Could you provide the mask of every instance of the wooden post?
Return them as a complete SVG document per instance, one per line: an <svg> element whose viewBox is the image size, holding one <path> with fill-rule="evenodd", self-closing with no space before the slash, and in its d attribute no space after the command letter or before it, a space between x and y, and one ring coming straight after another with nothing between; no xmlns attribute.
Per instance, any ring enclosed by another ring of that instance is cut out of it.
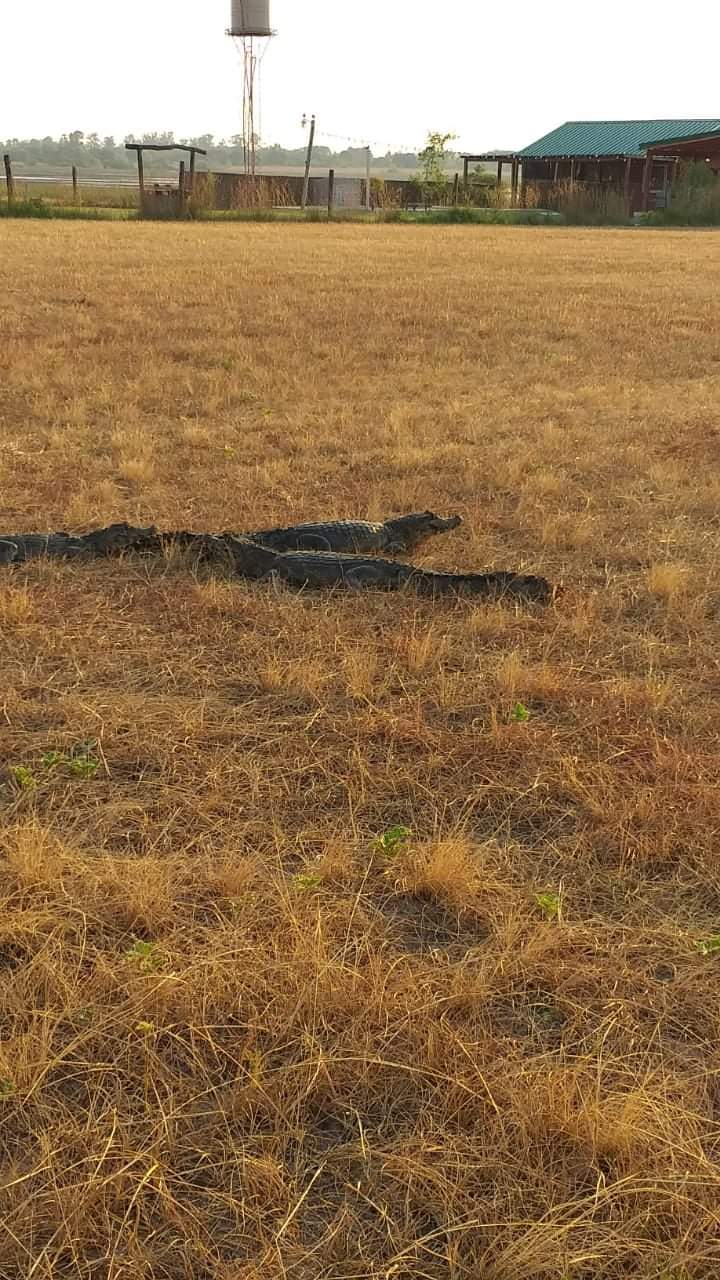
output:
<svg viewBox="0 0 720 1280"><path fill-rule="evenodd" d="M15 190L11 164L11 159L9 154L4 154L3 158L5 171L7 190L7 198L8 208L12 207L15 197Z"/></svg>
<svg viewBox="0 0 720 1280"><path fill-rule="evenodd" d="M679 166L680 162L678 156L673 161L673 165L669 189L667 197L667 207L671 207L673 195L672 197L673 190L678 179Z"/></svg>
<svg viewBox="0 0 720 1280"><path fill-rule="evenodd" d="M314 142L316 123L315 115L312 115L310 125L310 131L307 151L303 186L301 208L305 210L308 202L310 171Z"/></svg>
<svg viewBox="0 0 720 1280"><path fill-rule="evenodd" d="M570 189L573 190L575 186L576 168L576 162L574 158L570 161Z"/></svg>
<svg viewBox="0 0 720 1280"><path fill-rule="evenodd" d="M463 159L463 184L465 199L467 202L469 185L469 157L465 156Z"/></svg>
<svg viewBox="0 0 720 1280"><path fill-rule="evenodd" d="M189 171L189 190L192 195L194 190L195 180L196 153L193 149L190 154Z"/></svg>
<svg viewBox="0 0 720 1280"><path fill-rule="evenodd" d="M372 207L371 178L371 149L369 145L366 149L366 174L365 197L365 205L366 211L370 212Z"/></svg>
<svg viewBox="0 0 720 1280"><path fill-rule="evenodd" d="M79 204L78 195L78 173L77 166L73 165L72 170L73 203L75 205Z"/></svg>
<svg viewBox="0 0 720 1280"><path fill-rule="evenodd" d="M334 207L335 169L330 169L328 176L328 220L332 219Z"/></svg>
<svg viewBox="0 0 720 1280"><path fill-rule="evenodd" d="M144 198L145 192L143 155L142 148L138 147L136 152L137 156L138 178L141 205Z"/></svg>
<svg viewBox="0 0 720 1280"><path fill-rule="evenodd" d="M179 208L179 213L182 214L185 206L186 186L186 163L182 159L179 164L178 200Z"/></svg>
<svg viewBox="0 0 720 1280"><path fill-rule="evenodd" d="M558 185L559 173L559 162L560 161L556 160L554 165L553 180L554 185Z"/></svg>
<svg viewBox="0 0 720 1280"><path fill-rule="evenodd" d="M511 165L511 203L512 207L515 207L517 203L519 168L519 161L517 157L513 157Z"/></svg>
<svg viewBox="0 0 720 1280"><path fill-rule="evenodd" d="M649 153L646 157L643 170L642 193L642 208L643 212L649 212L652 163L652 157Z"/></svg>
<svg viewBox="0 0 720 1280"><path fill-rule="evenodd" d="M459 188L460 176L457 172L454 177L452 203L455 208L459 203Z"/></svg>
<svg viewBox="0 0 720 1280"><path fill-rule="evenodd" d="M524 161L519 165L520 173L520 203L521 207L525 208L527 186L526 181L526 165Z"/></svg>
<svg viewBox="0 0 720 1280"><path fill-rule="evenodd" d="M632 157L628 156L625 163L624 182L624 196L626 215L629 218L632 212L632 191L631 186L632 164Z"/></svg>

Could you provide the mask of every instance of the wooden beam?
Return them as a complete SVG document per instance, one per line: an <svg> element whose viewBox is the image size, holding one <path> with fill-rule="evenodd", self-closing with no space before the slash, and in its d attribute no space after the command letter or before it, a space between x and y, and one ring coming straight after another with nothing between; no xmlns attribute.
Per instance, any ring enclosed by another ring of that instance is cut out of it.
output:
<svg viewBox="0 0 720 1280"><path fill-rule="evenodd" d="M497 185L499 189L502 185L503 171L503 161L498 159L497 166Z"/></svg>
<svg viewBox="0 0 720 1280"><path fill-rule="evenodd" d="M193 194L195 182L195 169L196 153L194 149L190 153L189 176L189 189L191 194Z"/></svg>
<svg viewBox="0 0 720 1280"><path fill-rule="evenodd" d="M459 189L460 177L459 172L456 172L454 176L452 202L454 208L459 204Z"/></svg>
<svg viewBox="0 0 720 1280"><path fill-rule="evenodd" d="M139 151L137 150L163 152L178 150L191 154L207 155L207 151L201 148L182 144L161 144L139 143L125 143L125 149Z"/></svg>
<svg viewBox="0 0 720 1280"><path fill-rule="evenodd" d="M179 164L178 200L180 215L184 212L185 205L186 187L185 175L186 167L185 161L181 160Z"/></svg>
<svg viewBox="0 0 720 1280"><path fill-rule="evenodd" d="M469 183L469 170L470 156L463 156L463 186L466 200L467 200Z"/></svg>
<svg viewBox="0 0 720 1280"><path fill-rule="evenodd" d="M576 159L572 157L570 164L570 188L573 189L575 185L576 173Z"/></svg>
<svg viewBox="0 0 720 1280"><path fill-rule="evenodd" d="M330 168L328 176L328 220L332 219L334 208L335 175L335 170Z"/></svg>
<svg viewBox="0 0 720 1280"><path fill-rule="evenodd" d="M74 206L78 204L78 171L77 166L73 165L72 170L73 202Z"/></svg>
<svg viewBox="0 0 720 1280"><path fill-rule="evenodd" d="M519 161L517 157L514 157L512 161L511 170L511 205L515 207L517 203L519 171Z"/></svg>

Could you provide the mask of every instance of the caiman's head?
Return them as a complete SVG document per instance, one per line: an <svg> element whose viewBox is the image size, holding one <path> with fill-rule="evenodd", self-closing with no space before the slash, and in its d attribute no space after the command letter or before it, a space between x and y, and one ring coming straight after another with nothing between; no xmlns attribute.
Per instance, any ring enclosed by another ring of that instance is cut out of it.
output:
<svg viewBox="0 0 720 1280"><path fill-rule="evenodd" d="M392 536L393 541L389 549L406 550L410 551L435 535L453 530L462 524L462 518L458 515L443 518L430 511L426 511L389 520L384 523Z"/></svg>

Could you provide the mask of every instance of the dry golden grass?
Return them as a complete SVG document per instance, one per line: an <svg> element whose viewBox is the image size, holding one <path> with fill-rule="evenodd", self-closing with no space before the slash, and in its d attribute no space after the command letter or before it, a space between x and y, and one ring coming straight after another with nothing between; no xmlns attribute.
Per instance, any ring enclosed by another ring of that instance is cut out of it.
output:
<svg viewBox="0 0 720 1280"><path fill-rule="evenodd" d="M311 1280L536 1280L693 1280L720 1275L720 959L697 945L720 932L718 742L718 255L713 235L446 228L2 223L0 227L2 528L24 530L151 519L166 527L243 528L351 513L373 516L427 506L464 515L464 529L427 549L429 565L521 567L564 580L565 594L547 613L379 596L322 597L193 576L182 559L9 570L0 585L2 812L0 951L0 1277L4 1280ZM41 760L95 739L93 776ZM399 823L413 832L399 849L381 849L374 838Z"/></svg>

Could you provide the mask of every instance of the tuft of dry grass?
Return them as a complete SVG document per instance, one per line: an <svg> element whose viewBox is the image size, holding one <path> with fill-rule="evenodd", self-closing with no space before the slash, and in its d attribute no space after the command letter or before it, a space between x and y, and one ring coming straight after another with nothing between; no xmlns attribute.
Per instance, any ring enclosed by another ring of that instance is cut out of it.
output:
<svg viewBox="0 0 720 1280"><path fill-rule="evenodd" d="M176 553L157 563L37 564L2 571L0 617L0 1280L247 1280L388 1277L440 1280L708 1280L719 1273L718 960L717 616L716 345L719 269L705 235L377 226L74 224L9 221L0 226L3 526L27 531L125 520L178 528L245 529L346 514L385 516L413 506L463 514L462 530L423 549L424 564L457 569L522 567L564 581L565 593L549 611L378 595L324 597L210 576ZM67 764L80 749L98 761L88 776Z"/></svg>
<svg viewBox="0 0 720 1280"><path fill-rule="evenodd" d="M671 603L686 593L689 585L689 572L687 566L681 564L669 562L655 563L648 572L648 586L651 593L661 599Z"/></svg>

